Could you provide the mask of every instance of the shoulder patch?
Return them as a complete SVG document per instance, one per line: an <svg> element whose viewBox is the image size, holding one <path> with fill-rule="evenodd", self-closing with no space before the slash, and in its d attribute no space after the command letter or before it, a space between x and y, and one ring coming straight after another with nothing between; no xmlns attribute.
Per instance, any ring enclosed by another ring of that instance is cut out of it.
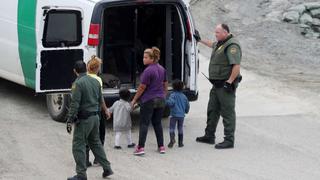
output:
<svg viewBox="0 0 320 180"><path fill-rule="evenodd" d="M238 50L237 49L236 47L231 47L230 50L231 55L232 54L236 54Z"/></svg>

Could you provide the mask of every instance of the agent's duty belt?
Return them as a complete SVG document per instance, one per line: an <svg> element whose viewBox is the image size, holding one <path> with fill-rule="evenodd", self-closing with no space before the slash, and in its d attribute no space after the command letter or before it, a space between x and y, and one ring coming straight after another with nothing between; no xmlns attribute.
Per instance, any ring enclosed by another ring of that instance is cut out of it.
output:
<svg viewBox="0 0 320 180"><path fill-rule="evenodd" d="M207 79L212 83L212 84L214 87L215 88L223 88L224 85L227 80L228 79L222 80ZM241 82L242 80L242 75L238 75L232 84L233 86L237 87L237 84Z"/></svg>
<svg viewBox="0 0 320 180"><path fill-rule="evenodd" d="M84 111L80 111L78 114L78 119L87 119L92 116L98 115L100 112L94 112Z"/></svg>
<svg viewBox="0 0 320 180"><path fill-rule="evenodd" d="M223 84L228 80L214 80L210 79L209 81L211 82L215 89L216 88L221 88L225 85Z"/></svg>

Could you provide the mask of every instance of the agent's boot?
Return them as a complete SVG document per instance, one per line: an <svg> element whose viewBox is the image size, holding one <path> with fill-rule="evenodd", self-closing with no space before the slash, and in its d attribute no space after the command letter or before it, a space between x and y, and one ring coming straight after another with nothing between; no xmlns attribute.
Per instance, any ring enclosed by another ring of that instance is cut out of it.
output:
<svg viewBox="0 0 320 180"><path fill-rule="evenodd" d="M175 143L175 134L174 133L170 133L170 141L168 145L169 148L172 148Z"/></svg>
<svg viewBox="0 0 320 180"><path fill-rule="evenodd" d="M183 147L184 146L183 141L183 134L179 134L178 137L178 145L179 147Z"/></svg>
<svg viewBox="0 0 320 180"><path fill-rule="evenodd" d="M87 178L85 177L80 176L76 175L75 176L67 178L67 180L87 180Z"/></svg>
<svg viewBox="0 0 320 180"><path fill-rule="evenodd" d="M215 144L215 138L213 137L209 137L205 135L204 136L198 137L196 139L197 142L205 143L210 144Z"/></svg>
<svg viewBox="0 0 320 180"><path fill-rule="evenodd" d="M234 143L230 141L226 140L224 140L224 141L220 143L215 145L215 148L218 149L225 149L234 148Z"/></svg>
<svg viewBox="0 0 320 180"><path fill-rule="evenodd" d="M113 174L113 172L111 168L104 170L102 174L103 179L104 178L108 178L107 177Z"/></svg>

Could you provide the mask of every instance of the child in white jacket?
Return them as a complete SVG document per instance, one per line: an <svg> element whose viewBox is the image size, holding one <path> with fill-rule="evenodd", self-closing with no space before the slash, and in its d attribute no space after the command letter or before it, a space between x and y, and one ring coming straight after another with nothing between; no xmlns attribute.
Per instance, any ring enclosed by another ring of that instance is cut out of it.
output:
<svg viewBox="0 0 320 180"><path fill-rule="evenodd" d="M119 94L121 99L117 101L109 108L109 112L113 114L113 128L115 132L115 144L114 148L117 149L121 149L120 142L120 138L122 134L122 133L126 133L127 135L128 148L132 148L136 146L135 145L132 141L131 130L132 124L131 120L131 116L132 108L129 102L130 98L130 91L127 89L120 89Z"/></svg>

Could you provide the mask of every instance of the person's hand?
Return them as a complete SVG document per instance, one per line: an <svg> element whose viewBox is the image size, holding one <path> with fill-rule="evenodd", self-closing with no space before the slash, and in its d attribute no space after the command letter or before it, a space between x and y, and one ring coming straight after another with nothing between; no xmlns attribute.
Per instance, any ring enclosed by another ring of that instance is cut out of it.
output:
<svg viewBox="0 0 320 180"><path fill-rule="evenodd" d="M71 134L72 130L72 123L69 121L67 121L66 125L66 129L69 134Z"/></svg>
<svg viewBox="0 0 320 180"><path fill-rule="evenodd" d="M135 103L132 108L132 112L133 111L136 109L140 107L139 103Z"/></svg>
<svg viewBox="0 0 320 180"><path fill-rule="evenodd" d="M194 38L195 38L197 42L201 41L201 37L199 35L195 34L194 33Z"/></svg>
<svg viewBox="0 0 320 180"><path fill-rule="evenodd" d="M133 108L135 109L139 107L139 105L140 104L136 103Z"/></svg>
<svg viewBox="0 0 320 180"><path fill-rule="evenodd" d="M199 31L196 30L194 35L193 35L197 42L201 41L201 37Z"/></svg>
<svg viewBox="0 0 320 180"><path fill-rule="evenodd" d="M104 111L103 110L105 118L108 119L109 119L109 115L108 111L109 113L108 109Z"/></svg>
<svg viewBox="0 0 320 180"><path fill-rule="evenodd" d="M232 84L227 81L225 82L223 87L226 92L230 93L234 92L234 89Z"/></svg>
<svg viewBox="0 0 320 180"><path fill-rule="evenodd" d="M107 120L111 119L111 114L108 110L106 113Z"/></svg>

